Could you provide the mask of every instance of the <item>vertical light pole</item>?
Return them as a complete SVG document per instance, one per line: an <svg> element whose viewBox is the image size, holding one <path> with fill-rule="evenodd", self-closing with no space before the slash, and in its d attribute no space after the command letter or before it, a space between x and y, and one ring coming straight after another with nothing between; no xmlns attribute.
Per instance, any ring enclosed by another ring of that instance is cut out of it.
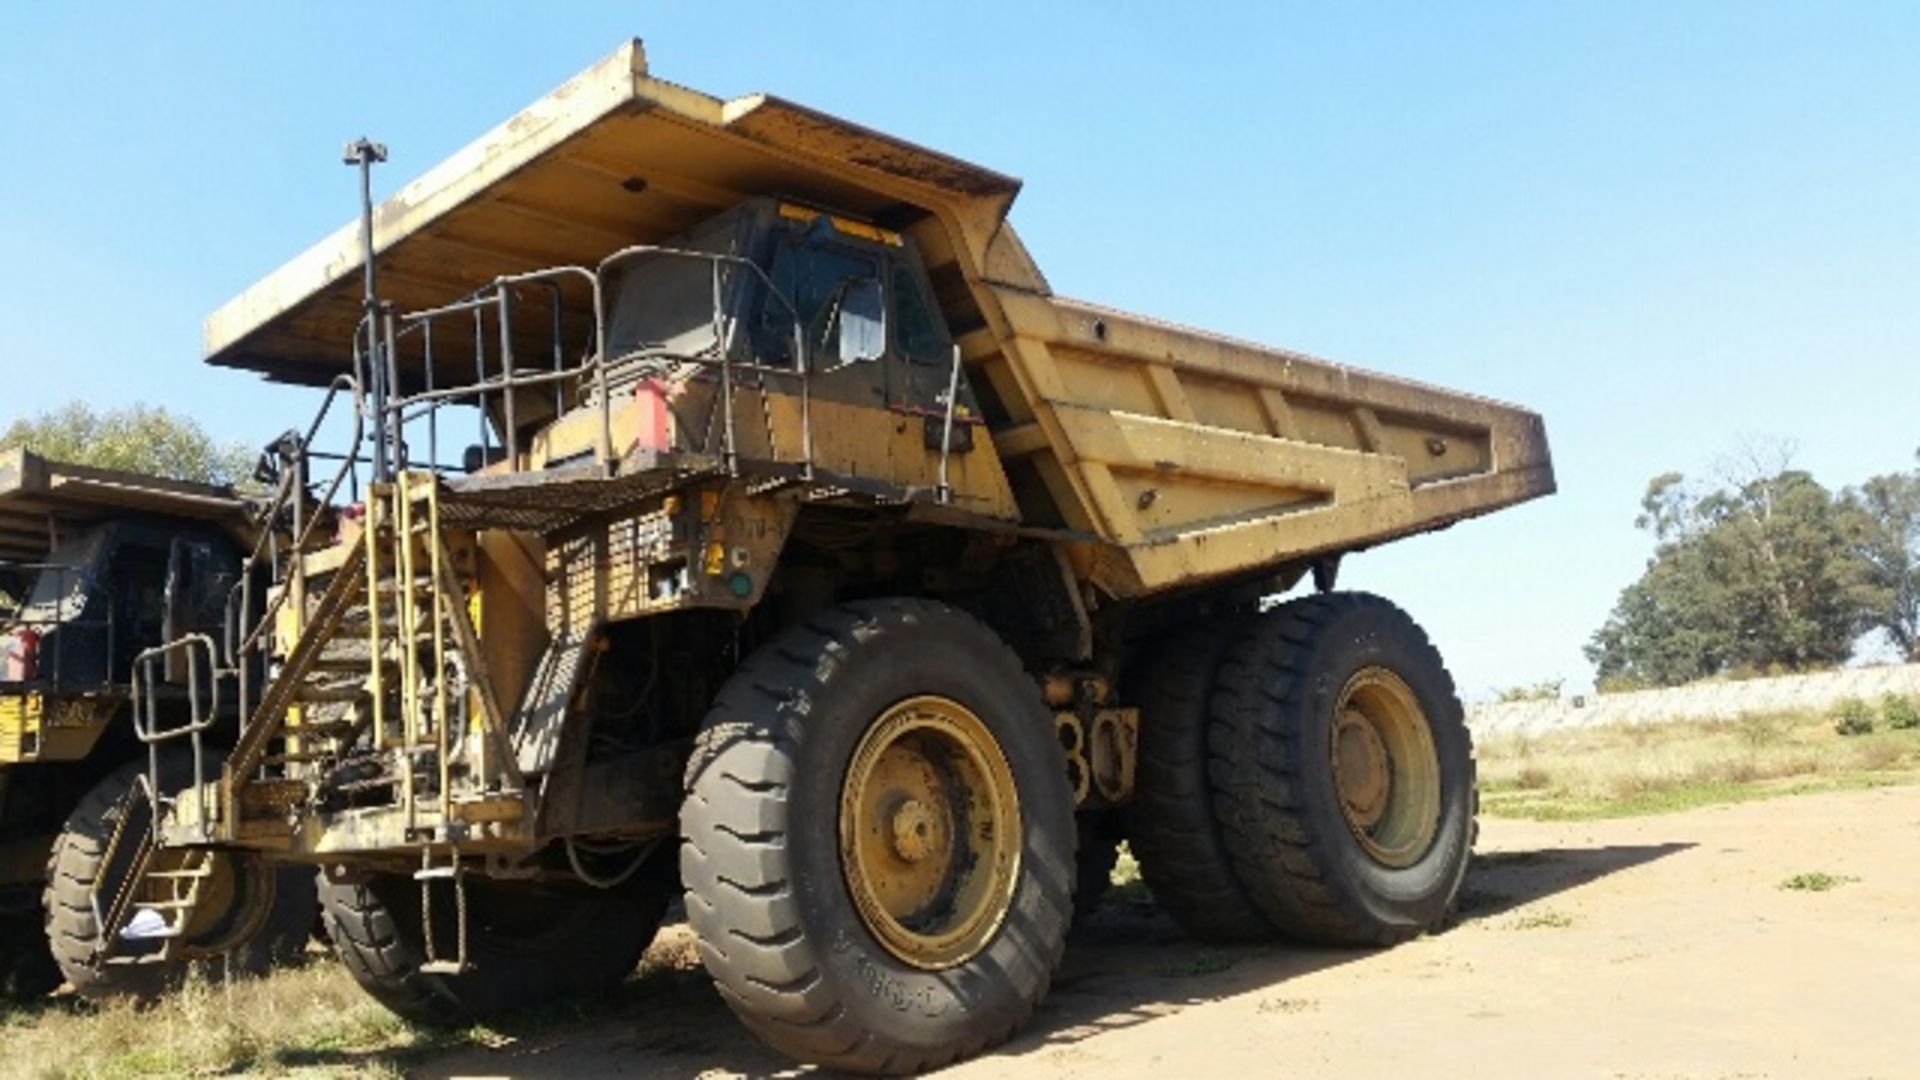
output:
<svg viewBox="0 0 1920 1080"><path fill-rule="evenodd" d="M388 433L386 366L381 331L381 306L377 295L371 186L372 165L388 160L386 146L363 137L346 145L343 155L344 163L358 168L360 182L363 273L363 325L366 333L364 354L369 360L370 370L368 379L374 423L373 480L380 483L389 480Z"/></svg>

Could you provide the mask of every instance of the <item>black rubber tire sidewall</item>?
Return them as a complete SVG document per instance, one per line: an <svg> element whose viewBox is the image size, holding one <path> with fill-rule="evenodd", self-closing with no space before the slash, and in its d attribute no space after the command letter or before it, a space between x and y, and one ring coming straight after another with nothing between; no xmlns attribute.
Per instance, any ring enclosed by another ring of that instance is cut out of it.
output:
<svg viewBox="0 0 1920 1080"><path fill-rule="evenodd" d="M1031 1015L1063 953L1074 888L1076 828L1063 751L1036 684L998 637L969 617L931 601L900 599L858 602L818 613L749 656L718 696L688 766L682 872L703 958L723 997L747 1025L776 1048L803 1060L857 1072L908 1073L938 1067L1001 1042ZM856 747L870 725L901 701L927 695L944 696L972 710L999 743L1020 801L1022 853L1008 910L998 930L974 957L936 972L899 960L868 930L849 893L838 852L840 790Z"/></svg>
<svg viewBox="0 0 1920 1080"><path fill-rule="evenodd" d="M1223 652L1246 634L1250 620L1243 615L1201 625L1185 626L1161 639L1131 662L1136 670L1128 685L1128 699L1141 708L1140 741L1134 796L1126 810L1133 854L1154 900L1189 934L1207 942L1235 943L1271 940L1276 932L1268 918L1252 904L1224 846L1214 814L1215 784L1209 773L1208 740L1210 695Z"/></svg>
<svg viewBox="0 0 1920 1080"><path fill-rule="evenodd" d="M824 823L820 828L795 830L789 838L800 921L808 938L832 944L823 961L824 975L845 989L841 1002L858 1023L936 1048L1008 1031L1026 1017L1026 1001L1051 974L1032 963L1032 942L1058 940L1067 930L1058 917L1069 909L1076 834L1064 766L1053 727L1030 680L1002 671L997 657L970 638L942 634L925 623L892 625L892 649L856 652L834 684L831 698L813 702L816 713L840 722L811 724L797 748L797 774L827 781L796 785L789 796L793 821ZM1023 852L1007 921L978 957L956 968L931 973L900 962L866 929L848 893L840 861L837 827L841 781L866 726L904 699L924 695L944 696L972 710L1000 743L1020 799ZM900 1025L901 1014L913 1017L912 1025ZM1009 988L1002 979L1022 982Z"/></svg>
<svg viewBox="0 0 1920 1080"><path fill-rule="evenodd" d="M428 974L418 969L428 960L420 884L405 875L376 875L355 882L319 881L325 927L337 955L363 989L392 1011L416 1023L445 1027L472 1023L560 997L609 989L629 975L654 937L672 892L671 853L655 853L632 879L607 890L572 884L539 885L469 878L470 923L467 956L473 967L460 974ZM457 927L450 883L438 880L433 887L435 954L450 960L456 953ZM534 933L504 932L487 924L487 910L504 911L508 904L526 905L511 915L516 927L543 923Z"/></svg>
<svg viewBox="0 0 1920 1080"><path fill-rule="evenodd" d="M226 851L222 856L245 864L235 869L243 888L269 890L269 897L247 896L243 903L264 903L268 907L243 940L228 943L227 951L211 956L187 941L184 955L174 963L90 966L86 961L99 932L86 899L119 814L148 765L144 760L128 763L105 778L85 795L67 820L50 853L45 902L49 945L67 981L83 996L99 1000L121 997L152 1000L178 985L192 964L197 964L210 976L257 975L301 957L318 907L310 869L267 866L259 854ZM158 766L163 790L176 791L191 784L191 759L183 752L162 751Z"/></svg>
<svg viewBox="0 0 1920 1080"><path fill-rule="evenodd" d="M1260 731L1248 730L1245 716L1216 718L1210 732L1215 767L1226 757L1240 756L1235 795L1215 803L1233 808L1242 842L1235 856L1250 893L1286 935L1309 942L1328 944L1389 944L1444 922L1467 870L1476 825L1475 767L1470 739L1451 678L1422 630L1398 607L1366 594L1329 594L1284 605L1255 624L1255 640L1242 643L1239 664L1262 662L1269 668L1258 687L1270 712ZM1370 857L1347 825L1334 784L1330 745L1335 709L1351 677L1370 667L1384 667L1399 676L1413 693L1427 721L1440 773L1440 815L1433 841L1421 857L1406 867L1387 867ZM1301 613L1324 614L1326 620L1301 640L1286 640L1288 618ZM1260 837L1262 851L1249 859L1245 839L1250 832ZM1314 873L1301 876L1289 862L1309 858ZM1258 770L1262 794L1247 791L1249 770ZM1306 842L1283 850L1285 837L1303 834ZM1294 802L1291 815L1274 808L1287 796ZM1288 783L1297 785L1297 794L1279 795Z"/></svg>

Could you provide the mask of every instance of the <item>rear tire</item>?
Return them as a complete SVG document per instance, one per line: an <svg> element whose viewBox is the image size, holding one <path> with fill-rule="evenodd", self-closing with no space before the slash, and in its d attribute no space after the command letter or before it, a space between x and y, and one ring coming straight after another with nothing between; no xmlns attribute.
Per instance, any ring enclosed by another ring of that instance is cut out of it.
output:
<svg viewBox="0 0 1920 1080"><path fill-rule="evenodd" d="M1325 594L1289 602L1262 617L1227 651L1216 678L1208 743L1222 839L1250 898L1284 934L1303 943L1386 946L1441 924L1452 908L1468 865L1476 824L1475 764L1460 704L1440 656L1414 621L1391 603L1367 594Z"/></svg>
<svg viewBox="0 0 1920 1080"><path fill-rule="evenodd" d="M1142 877L1155 899L1189 935L1212 942L1247 942L1273 938L1275 929L1249 897L1234 868L1213 813L1214 786L1208 775L1208 698L1223 651L1247 624L1238 620L1221 628L1184 630L1162 642L1158 654L1142 664L1141 684L1132 693L1142 710L1135 792L1129 810L1132 853L1140 864Z"/></svg>
<svg viewBox="0 0 1920 1080"><path fill-rule="evenodd" d="M127 997L144 1000L158 997L179 984L192 963L204 961L210 975L260 975L277 965L294 962L302 956L317 905L309 868L271 866L254 854L224 852L236 891L235 901L205 930L178 945L178 960L166 963L94 965L102 931L92 911L91 891L101 871L107 845L132 800L146 797L139 779L148 765L136 760L115 771L88 792L66 822L52 849L44 898L47 942L62 974L80 995L94 1000ZM176 791L191 784L191 764L185 754L162 754L159 780L164 791ZM239 942L231 941L234 920L254 917L258 904L267 907L258 924ZM122 945L122 956L135 951L136 946Z"/></svg>
<svg viewBox="0 0 1920 1080"><path fill-rule="evenodd" d="M688 914L719 992L745 1024L774 1047L801 1060L859 1073L912 1073L935 1068L1001 1043L1030 1017L1063 953L1075 870L1075 823L1063 752L1037 687L1011 652L983 625L942 605L915 599L850 604L818 614L752 655L720 692L689 762L682 859ZM894 854L867 852L869 820L864 752L872 744L918 762L900 775L942 778L935 804L949 813L929 854L911 854L914 826L899 800L887 831ZM902 920L856 903L854 883L889 858L898 858L903 878L925 863L946 876L927 904ZM923 701L971 719L973 735L991 744L975 761L1000 757L990 780L968 779L964 762L937 758L938 730L902 724ZM900 941L919 927L931 937L954 925L973 951L915 953ZM1017 797L1016 816L984 817L974 807L975 780L1000 797L1005 783ZM983 879L990 905L965 901ZM991 856L963 856L959 847L983 843ZM1011 870L1004 861L1008 831L1017 839ZM1009 826L978 832L980 822L1005 820Z"/></svg>
<svg viewBox="0 0 1920 1080"><path fill-rule="evenodd" d="M400 875L376 875L355 883L321 880L319 889L326 928L337 954L360 986L393 1012L416 1023L444 1027L468 1024L561 996L604 991L618 985L636 966L654 937L673 891L668 856L656 853L632 878L605 891L584 885L503 882L468 876L468 970L457 974L430 974L418 970L427 959L420 882ZM452 959L458 939L451 883L433 883L434 945L440 959Z"/></svg>

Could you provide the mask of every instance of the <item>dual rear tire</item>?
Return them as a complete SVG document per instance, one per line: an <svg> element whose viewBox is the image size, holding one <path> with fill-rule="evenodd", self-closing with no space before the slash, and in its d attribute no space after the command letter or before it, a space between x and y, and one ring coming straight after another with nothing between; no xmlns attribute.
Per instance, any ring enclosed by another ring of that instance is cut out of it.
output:
<svg viewBox="0 0 1920 1080"><path fill-rule="evenodd" d="M1326 594L1295 600L1237 625L1183 638L1151 665L1143 696L1141 761L1132 824L1134 850L1150 888L1184 929L1208 940L1248 940L1276 936L1311 945L1388 945L1444 923L1459 893L1474 837L1476 804L1473 751L1454 687L1438 653L1412 619L1387 601L1365 594Z"/></svg>

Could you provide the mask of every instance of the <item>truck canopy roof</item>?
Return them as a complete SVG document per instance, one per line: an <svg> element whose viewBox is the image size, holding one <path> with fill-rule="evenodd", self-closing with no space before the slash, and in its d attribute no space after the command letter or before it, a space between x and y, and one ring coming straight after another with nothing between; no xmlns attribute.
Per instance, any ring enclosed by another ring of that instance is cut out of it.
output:
<svg viewBox="0 0 1920 1080"><path fill-rule="evenodd" d="M32 562L44 559L52 548L56 529L74 530L133 513L210 522L237 533L247 525L246 504L228 487L160 478L131 472L52 461L23 448L0 452L0 561Z"/></svg>
<svg viewBox="0 0 1920 1080"><path fill-rule="evenodd" d="M501 275L563 265L593 266L617 248L666 240L751 197L777 194L903 229L938 218L951 240L923 247L935 275L961 260L963 279L980 277L1020 182L1009 177L765 94L721 100L649 76L642 44L635 39L414 180L374 208L373 223L380 293L400 311L428 308L470 293ZM345 225L223 306L204 325L205 356L210 363L258 371L276 381L323 384L346 369L362 307L360 226ZM1009 232L994 259L1006 265L984 275L1043 292L1045 284ZM570 317L589 318L581 303Z"/></svg>

